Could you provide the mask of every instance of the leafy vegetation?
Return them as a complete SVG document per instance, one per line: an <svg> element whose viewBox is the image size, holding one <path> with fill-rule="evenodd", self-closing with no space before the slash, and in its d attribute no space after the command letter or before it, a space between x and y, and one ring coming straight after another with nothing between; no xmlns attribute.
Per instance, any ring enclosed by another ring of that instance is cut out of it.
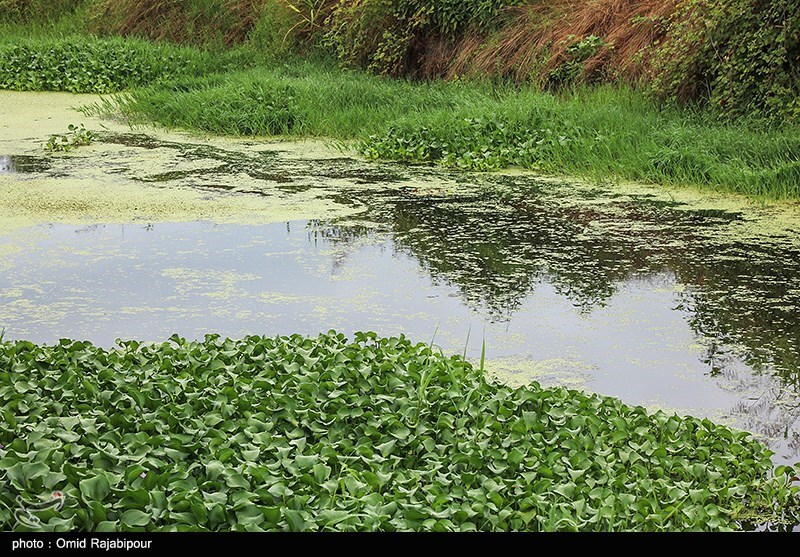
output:
<svg viewBox="0 0 800 557"><path fill-rule="evenodd" d="M775 521L792 520L797 492L790 467L772 468L768 451L748 435L702 420L646 412L610 398L535 385L517 389L492 384L460 357L448 358L427 346L360 332L352 343L334 332L313 339L300 337L186 340L176 337L159 346L123 341L113 351L66 339L54 347L0 340L0 525L3 529L88 530L639 530L730 529L753 514ZM484 170L517 166L549 172L717 187L757 196L800 197L800 130L777 122L800 118L800 6L795 2L729 0L542 2L498 0L428 2L424 0L162 0L156 1L0 0L0 88L126 94L98 108L174 126L238 135L317 135L357 141L365 156ZM340 63L384 75L459 78L449 82L415 83L342 70L317 61L276 63L289 48L331 54ZM70 124L68 133L51 136L46 148L59 152L92 142L93 132ZM103 35L121 35L213 47L244 45L241 49L216 52L132 39L60 34L89 29ZM517 85L462 80L463 76L513 78ZM711 111L680 110L672 104L698 101ZM574 86L614 81L616 88ZM736 118L734 123L716 121L719 114ZM42 37L21 38L35 27Z"/></svg>
<svg viewBox="0 0 800 557"><path fill-rule="evenodd" d="M691 99L706 99L713 109L725 115L736 117L759 115L777 122L785 118L800 120L800 2L779 0L687 0L680 4L667 29L668 42L656 48L652 85L658 97L676 100Z"/></svg>
<svg viewBox="0 0 800 557"><path fill-rule="evenodd" d="M334 57L342 64L390 76L507 78L539 88L553 90L594 83L613 83L642 88L661 101L701 104L726 117L764 120L772 123L800 118L800 3L796 0L590 0L586 2L519 0L279 0L0 0L0 21L31 26L45 24L55 29L62 22L73 30L219 48L243 45L255 58L273 58L288 51L324 53Z"/></svg>
<svg viewBox="0 0 800 557"><path fill-rule="evenodd" d="M477 0L470 2L451 0L432 2L425 0L403 0L395 1L379 0L343 1L330 2L329 13L325 28L318 33L325 37L321 40L332 49L338 58L347 64L369 69L379 74L398 76L407 75L418 72L424 65L427 51L441 50L472 28L491 29L497 15L503 8L521 3L517 0Z"/></svg>
<svg viewBox="0 0 800 557"><path fill-rule="evenodd" d="M90 145L96 138L96 134L85 128L84 124L77 126L73 124L69 124L67 134L55 134L51 136L45 146L48 151L60 151L65 152L69 151L73 148L86 145Z"/></svg>
<svg viewBox="0 0 800 557"><path fill-rule="evenodd" d="M0 43L0 88L15 90L48 91L62 91L86 93L110 93L148 84L161 79L198 74L208 71L209 66L220 68L224 66L223 58L193 49L166 45L156 45L144 41L116 38L103 39L92 37L73 36L53 39L40 38L25 40L17 40L12 43Z"/></svg>
<svg viewBox="0 0 800 557"><path fill-rule="evenodd" d="M210 45L245 45L238 49L206 51L138 41L77 36L7 41L0 38L0 88L105 92L134 89L120 104L129 120L153 119L166 125L236 135L310 135L359 140L366 156L486 170L512 165L549 172L675 184L696 184L774 198L796 198L800 187L800 130L793 124L800 87L797 11L772 0L754 4L743 0L685 1L595 0L585 3L488 0L466 5L462 2L309 0L171 0L167 2L64 2L61 14L95 13L87 27L103 32ZM389 75L449 76L456 83L389 81L343 71L318 60L302 62L286 53L291 48L307 51L332 53L339 62ZM18 21L32 21L43 17L38 0L16 0ZM513 78L518 85L462 80L462 76ZM709 102L710 110L677 108L676 102ZM737 119L720 123L720 113ZM617 83L611 88L596 85L605 81ZM225 17L212 18L224 6ZM633 90L619 84L637 83ZM257 65L256 71L236 71ZM593 84L590 92L578 84Z"/></svg>
<svg viewBox="0 0 800 557"><path fill-rule="evenodd" d="M639 94L631 91L594 88L565 99L525 91L502 98L489 108L463 109L451 114L423 113L392 124L383 134L374 134L360 144L362 151L367 157L412 161L430 161L466 169L483 170L514 166L549 172L585 175L601 180L613 177L656 183L705 185L756 196L794 198L800 195L800 132L792 127L765 133L715 121L706 115L659 109Z"/></svg>
<svg viewBox="0 0 800 557"><path fill-rule="evenodd" d="M344 140L359 139L361 151L369 157L417 162L431 162L473 170L489 170L513 165L553 173L566 173L600 179L627 179L658 183L703 185L761 197L796 198L800 193L800 129L790 126L765 131L756 126L722 122L707 114L662 108L637 91L609 87L578 90L566 98L538 92L532 89L475 82L414 83L328 68L322 64L308 62L157 84L131 92L122 99L119 108L130 120L149 118L165 125L230 134L272 135L277 134L326 136ZM118 107L106 105L105 110L115 112Z"/></svg>
<svg viewBox="0 0 800 557"><path fill-rule="evenodd" d="M488 383L481 372L459 357L446 357L428 345L358 332L352 342L332 331L318 337L247 337L239 341L208 335L202 343L173 336L169 342L152 345L126 340L110 351L69 339L48 347L21 341L0 343L0 503L0 524L3 529L172 530L717 530L736 528L738 516L760 510L780 519L797 501L789 467L772 468L769 452L749 435L702 420L629 407L615 399L563 389L513 388ZM27 520L19 521L20 505L26 508ZM56 491L59 504L45 505Z"/></svg>

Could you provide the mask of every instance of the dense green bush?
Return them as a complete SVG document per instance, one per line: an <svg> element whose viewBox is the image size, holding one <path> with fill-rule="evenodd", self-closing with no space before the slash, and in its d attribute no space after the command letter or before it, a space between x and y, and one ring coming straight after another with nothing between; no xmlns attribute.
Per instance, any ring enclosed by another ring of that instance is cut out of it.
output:
<svg viewBox="0 0 800 557"><path fill-rule="evenodd" d="M338 58L346 64L369 69L377 73L397 76L407 74L418 66L426 46L434 39L454 41L472 27L484 30L491 28L499 11L504 7L519 4L521 0L480 0L473 2L454 0L431 2L427 0L364 0L360 1L340 0L331 10L331 14L326 22L325 42L330 45Z"/></svg>
<svg viewBox="0 0 800 557"><path fill-rule="evenodd" d="M716 530L736 528L737 517L762 511L778 516L796 503L796 488L788 486L791 468L773 469L768 451L748 434L702 420L626 406L616 399L564 389L512 388L488 383L481 372L459 357L446 357L430 347L401 338L379 338L373 333L357 333L353 342L333 332L317 337L250 337L236 341L210 335L200 343L173 337L167 343L151 345L128 340L110 351L67 339L51 347L23 341L0 343L0 527L4 530L435 530Z"/></svg>
<svg viewBox="0 0 800 557"><path fill-rule="evenodd" d="M667 33L669 40L656 50L653 75L653 87L659 97L669 99L696 99L709 102L719 112L734 117L764 117L771 120L800 119L800 0L685 0L674 14Z"/></svg>

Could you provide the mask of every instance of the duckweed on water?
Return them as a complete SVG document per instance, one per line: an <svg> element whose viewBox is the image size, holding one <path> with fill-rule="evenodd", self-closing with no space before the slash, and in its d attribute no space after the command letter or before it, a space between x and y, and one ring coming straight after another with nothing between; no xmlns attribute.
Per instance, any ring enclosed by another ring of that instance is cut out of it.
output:
<svg viewBox="0 0 800 557"><path fill-rule="evenodd" d="M174 336L167 343L152 345L126 340L109 352L85 342L65 340L51 347L21 341L0 343L0 395L3 417L0 429L0 525L3 529L88 530L713 530L736 528L738 516L762 509L783 513L795 503L797 488L789 486L790 468L772 469L768 451L747 434L702 420L626 406L616 399L564 389L543 389L536 384L514 388L491 384L467 362L403 338L379 338L373 333L357 333L352 343L333 331L313 339L300 336L232 340L209 334L201 343ZM40 504L55 491L61 494L59 505Z"/></svg>

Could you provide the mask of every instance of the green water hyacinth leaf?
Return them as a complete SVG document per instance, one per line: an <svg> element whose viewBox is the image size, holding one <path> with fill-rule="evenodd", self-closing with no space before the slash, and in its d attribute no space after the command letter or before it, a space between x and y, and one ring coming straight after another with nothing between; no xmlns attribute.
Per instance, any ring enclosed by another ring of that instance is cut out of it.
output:
<svg viewBox="0 0 800 557"><path fill-rule="evenodd" d="M732 530L745 521L794 522L798 495L794 466L773 468L768 450L749 435L710 422L627 406L616 399L560 388L544 389L536 384L513 388L493 383L462 357L447 357L429 344L359 332L352 341L333 331L319 336L247 337L237 340L211 335L201 342L174 337L162 344L121 342L111 351L68 339L47 347L21 341L0 343L0 401L4 417L0 431L0 529L23 529L12 513L22 501L38 506L43 529L204 531L397 530L444 531L507 530ZM44 508L55 490L63 493L63 508ZM17 383L38 396L21 406ZM150 405L155 393L171 393L171 398Z"/></svg>
<svg viewBox="0 0 800 557"><path fill-rule="evenodd" d="M93 93L108 93L150 83L159 79L203 73L213 58L210 54L199 53L193 49L164 45L157 45L134 39L83 37L73 37L60 39L20 40L0 47L0 88L16 90L61 91Z"/></svg>
<svg viewBox="0 0 800 557"><path fill-rule="evenodd" d="M302 531L306 529L306 522L302 512L295 510L286 509L284 512L286 520L289 526L290 531Z"/></svg>
<svg viewBox="0 0 800 557"><path fill-rule="evenodd" d="M109 521L105 521L98 524L95 529L96 532L114 532L118 530L117 525L113 522Z"/></svg>
<svg viewBox="0 0 800 557"><path fill-rule="evenodd" d="M227 471L224 473L225 483L228 487L233 488L249 489L250 485L248 481L240 474L235 472L229 472Z"/></svg>
<svg viewBox="0 0 800 557"><path fill-rule="evenodd" d="M320 484L327 480L330 475L332 468L324 464L319 463L313 466L313 474L316 481Z"/></svg>
<svg viewBox="0 0 800 557"><path fill-rule="evenodd" d="M397 440L391 440L376 446L376 447L384 457L390 455L394 449L397 443Z"/></svg>
<svg viewBox="0 0 800 557"><path fill-rule="evenodd" d="M105 475L101 473L94 477L83 480L79 483L80 492L83 500L87 503L94 501L99 502L103 501L110 491L111 487L109 482Z"/></svg>
<svg viewBox="0 0 800 557"><path fill-rule="evenodd" d="M122 513L120 520L123 525L130 527L141 527L146 525L151 521L151 516L143 511L132 509Z"/></svg>

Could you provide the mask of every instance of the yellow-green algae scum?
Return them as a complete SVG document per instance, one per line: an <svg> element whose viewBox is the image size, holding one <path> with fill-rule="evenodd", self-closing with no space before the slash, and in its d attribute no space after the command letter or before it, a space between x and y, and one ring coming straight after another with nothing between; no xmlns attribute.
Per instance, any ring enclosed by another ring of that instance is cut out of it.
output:
<svg viewBox="0 0 800 557"><path fill-rule="evenodd" d="M267 196L234 195L221 189L219 193L197 190L182 184L161 188L131 178L156 172L196 168L206 161L179 160L170 149L140 149L112 143L96 142L62 154L54 154L66 171L56 176L0 174L0 232L5 234L45 222L72 224L140 222L183 222L206 220L221 223L264 223L345 215L353 211L352 207L321 200L317 192L285 194L276 190ZM74 108L99 101L99 96L61 93L40 93L0 91L0 154L43 156L49 135L66 133L70 124L82 124L92 131L131 132L127 125L83 115ZM293 148L314 151L317 156L341 156L318 143L307 142ZM186 142L188 135L147 129L147 133L160 139ZM230 148L242 143L229 140L192 137L209 145ZM241 176L232 175L230 179L235 188L247 188ZM273 149L275 144L271 143L258 148ZM125 168L126 176L117 173Z"/></svg>
<svg viewBox="0 0 800 557"><path fill-rule="evenodd" d="M486 176L428 171L404 173L399 179L381 180L379 170L373 180L355 180L347 176L315 176L310 161L331 167L342 156L353 156L316 141L287 143L268 138L247 139L213 138L154 129L132 130L122 123L88 117L72 108L98 101L98 97L87 95L0 92L0 155L50 157L50 169L44 172L0 173L0 271L8 270L7 256L31 248L43 234L40 224L90 225L94 223L184 223L202 221L224 224L264 224L296 220L317 220L362 225L366 200L376 193L398 187L421 199L457 197L462 191L481 187L499 177L532 177L529 173L507 172ZM540 187L546 191L547 203L579 213L582 208L603 213L603 218L589 220L578 235L590 240L618 233L622 221L629 235L645 237L660 227L666 234L659 236L661 242L670 243L668 222L627 220L625 201L637 203L643 199L670 204L685 211L724 211L742 216L728 225L703 232L703 241L724 245L732 242L761 247L797 245L800 234L800 210L796 203L761 203L728 194L684 188L668 188L638 184L598 184L571 180L537 177ZM495 378L512 383L535 381L590 389L594 371L589 362L569 358L502 357L493 360L490 352L489 371ZM741 410L744 414L764 413L763 423L776 408L795 403L769 376L751 380L744 369L738 378L724 378L748 408ZM48 154L43 147L51 134L66 133L69 124L84 124L88 129L102 133L101 140L66 153ZM199 276L190 269L171 267L163 270L179 283L214 281L215 274ZM243 154L242 160L260 160L267 169L274 160L275 174L262 176L241 167L235 153ZM452 346L464 341L455 332L442 329L438 335ZM112 135L133 133L147 133L142 142L114 139ZM242 292L234 287L213 290L217 297L239 297ZM302 301L314 305L314 311L326 316L325 299ZM518 350L521 340L507 334L508 353ZM277 303L284 292L268 296L264 302ZM644 401L651 408L662 406L658 400ZM297 175L285 181L281 173L292 172ZM250 275L236 276L230 280L243 281ZM675 239L677 250L687 240ZM346 188L347 196L337 195Z"/></svg>
<svg viewBox="0 0 800 557"><path fill-rule="evenodd" d="M341 204L331 199L331 191L337 187L336 180L326 180L306 189L287 192L281 187L268 188L269 182L235 174L228 176L227 189L211 192L172 181L167 188L133 179L137 176L201 169L214 161L179 159L171 149L145 149L101 141L64 153L53 154L65 170L53 175L0 173L0 232L7 233L41 223L55 222L64 224L211 221L219 223L258 224L296 220L342 217L360 211L350 203ZM47 140L52 134L65 134L70 124L84 124L88 130L126 133L132 130L127 124L89 116L76 109L99 102L100 96L78 94L0 91L0 153L43 157ZM638 198L645 196L684 204L687 209L713 209L744 213L748 216L729 233L738 239L775 237L788 230L800 230L800 204L789 202L765 204L737 196L687 188L669 188L639 184L615 183L615 203L622 197ZM336 159L343 156L342 149L317 140L290 143L267 138L260 141L199 136L150 128L141 130L157 140L200 143L216 148L249 152L279 151L286 158ZM413 183L420 195L459 191L452 179L444 177L439 184L426 180ZM569 186L574 193L563 201L570 204L582 203L581 192L594 190L594 184L570 179ZM544 181L563 188L564 179L540 177ZM599 200L594 198L584 202L596 206ZM365 189L375 189L375 184L365 184ZM259 195L242 194L258 190ZM389 187L393 184L382 184L376 187Z"/></svg>

